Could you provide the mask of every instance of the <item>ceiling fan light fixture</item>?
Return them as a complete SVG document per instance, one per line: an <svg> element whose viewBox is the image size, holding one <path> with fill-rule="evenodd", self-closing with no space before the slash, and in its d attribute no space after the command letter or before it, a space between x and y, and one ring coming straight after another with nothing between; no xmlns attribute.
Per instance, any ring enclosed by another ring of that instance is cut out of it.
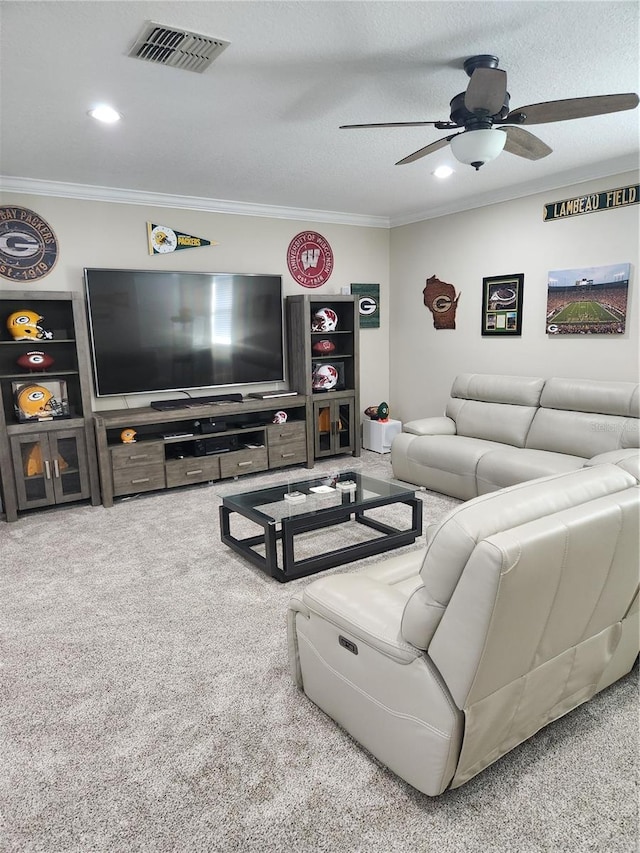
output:
<svg viewBox="0 0 640 853"><path fill-rule="evenodd" d="M484 164L493 160L502 152L506 142L506 135L502 130L494 129L478 129L464 132L457 135L451 140L450 144L454 157L461 163L472 166L477 170Z"/></svg>

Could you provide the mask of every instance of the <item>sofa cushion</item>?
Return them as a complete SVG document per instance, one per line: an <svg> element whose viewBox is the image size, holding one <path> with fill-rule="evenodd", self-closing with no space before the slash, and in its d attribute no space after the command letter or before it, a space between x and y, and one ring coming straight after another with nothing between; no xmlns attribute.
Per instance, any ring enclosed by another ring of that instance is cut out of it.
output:
<svg viewBox="0 0 640 853"><path fill-rule="evenodd" d="M394 467L394 476L400 479L410 477L409 481L415 483L428 482L431 489L465 500L477 496L476 471L478 462L484 453L499 448L506 450L511 449L509 445L502 445L495 442L455 435L411 436L402 433L394 441L392 449L392 459Z"/></svg>
<svg viewBox="0 0 640 853"><path fill-rule="evenodd" d="M445 415L455 421L457 434L521 447L525 445L526 436L537 408L544 383L543 378L477 374L461 374L454 380Z"/></svg>
<svg viewBox="0 0 640 853"><path fill-rule="evenodd" d="M588 459L595 455L620 448L627 420L619 416L576 411L540 408L534 418L526 440L526 448L550 451L580 456Z"/></svg>
<svg viewBox="0 0 640 853"><path fill-rule="evenodd" d="M540 406L547 408L615 415L640 419L640 385L630 382L623 382L581 379L551 378L545 382L540 399Z"/></svg>
<svg viewBox="0 0 640 853"><path fill-rule="evenodd" d="M541 378L487 374L460 374L455 379L452 386L451 397L489 402L519 405L527 407L538 407L545 380Z"/></svg>
<svg viewBox="0 0 640 853"><path fill-rule="evenodd" d="M446 415L455 421L457 435L493 441L518 447L524 447L527 435L537 410L533 407L452 398L447 402Z"/></svg>
<svg viewBox="0 0 640 853"><path fill-rule="evenodd" d="M587 468L523 483L495 492L477 497L452 510L439 526L429 543L420 572L425 590L418 590L409 598L402 617L402 631L406 641L426 650L471 555L479 542L496 533L617 491L635 485L633 476L616 465L602 465L597 468Z"/></svg>
<svg viewBox="0 0 640 853"><path fill-rule="evenodd" d="M485 453L478 462L476 477L478 494L482 494L529 480L578 469L584 466L586 460L582 457L561 453L523 448L516 448L509 450L496 450Z"/></svg>

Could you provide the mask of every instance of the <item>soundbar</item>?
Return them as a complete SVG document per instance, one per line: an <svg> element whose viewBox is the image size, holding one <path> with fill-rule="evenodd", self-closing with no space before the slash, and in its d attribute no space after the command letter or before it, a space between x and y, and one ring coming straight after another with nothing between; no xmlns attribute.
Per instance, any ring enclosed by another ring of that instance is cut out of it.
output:
<svg viewBox="0 0 640 853"><path fill-rule="evenodd" d="M229 393L220 395L211 395L199 397L181 398L177 399L156 401L150 403L150 407L159 411L168 411L195 408L205 405L210 405L222 402L243 402L243 396L239 393Z"/></svg>

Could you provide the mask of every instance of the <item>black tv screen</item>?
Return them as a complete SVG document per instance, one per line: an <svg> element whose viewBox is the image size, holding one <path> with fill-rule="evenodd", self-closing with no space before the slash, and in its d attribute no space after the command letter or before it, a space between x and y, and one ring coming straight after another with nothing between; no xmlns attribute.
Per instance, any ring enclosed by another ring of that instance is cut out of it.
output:
<svg viewBox="0 0 640 853"><path fill-rule="evenodd" d="M280 381L284 379L282 289L281 276L85 268L84 273L96 395L102 396L195 389Z"/></svg>

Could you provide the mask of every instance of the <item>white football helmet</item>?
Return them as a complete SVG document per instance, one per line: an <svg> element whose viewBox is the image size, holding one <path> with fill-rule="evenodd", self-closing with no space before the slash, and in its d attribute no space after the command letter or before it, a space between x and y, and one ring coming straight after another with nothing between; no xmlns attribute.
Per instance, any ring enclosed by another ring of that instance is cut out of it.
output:
<svg viewBox="0 0 640 853"><path fill-rule="evenodd" d="M337 328L338 318L336 312L327 307L323 307L314 314L312 321L312 331L317 331L328 332L333 331Z"/></svg>
<svg viewBox="0 0 640 853"><path fill-rule="evenodd" d="M285 411L280 410L275 413L273 417L272 423L277 424L283 424L287 422L288 416Z"/></svg>
<svg viewBox="0 0 640 853"><path fill-rule="evenodd" d="M315 369L312 378L312 387L314 391L327 390L333 389L337 384L339 376L338 371L332 364L323 364Z"/></svg>

